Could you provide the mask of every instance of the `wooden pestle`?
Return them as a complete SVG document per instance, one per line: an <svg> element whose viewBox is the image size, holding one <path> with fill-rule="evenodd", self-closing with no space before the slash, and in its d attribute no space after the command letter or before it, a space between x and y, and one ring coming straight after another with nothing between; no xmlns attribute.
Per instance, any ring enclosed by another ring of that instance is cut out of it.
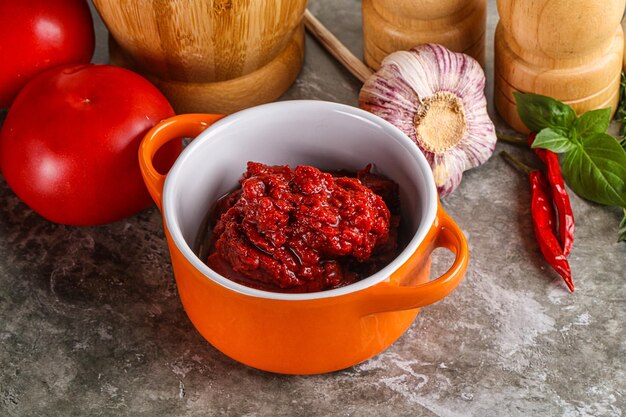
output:
<svg viewBox="0 0 626 417"><path fill-rule="evenodd" d="M334 34L327 29L307 8L304 13L303 21L306 28L322 45L325 49L359 80L364 83L374 72L362 62L339 41Z"/></svg>

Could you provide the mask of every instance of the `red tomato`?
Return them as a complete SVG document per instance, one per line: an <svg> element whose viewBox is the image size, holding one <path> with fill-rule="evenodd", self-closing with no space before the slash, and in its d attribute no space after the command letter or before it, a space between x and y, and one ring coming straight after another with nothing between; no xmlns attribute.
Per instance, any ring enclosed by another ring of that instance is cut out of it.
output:
<svg viewBox="0 0 626 417"><path fill-rule="evenodd" d="M46 69L60 64L77 63L89 63L94 50L94 34L93 23L88 5L85 0L0 0L0 56L2 60L0 67L0 108L9 106L20 89L36 74Z"/></svg>
<svg viewBox="0 0 626 417"><path fill-rule="evenodd" d="M112 222L132 214L150 205L152 201L142 179L138 162L138 151L140 142L147 131L162 119L172 116L174 112L167 100L152 84L140 76L123 68L107 65L80 64L52 68L35 77L22 89L8 113L0 137L0 168L9 186L32 209L53 222L75 225L91 225ZM163 148L155 163L162 168L170 166L181 151L181 143L173 143Z"/></svg>

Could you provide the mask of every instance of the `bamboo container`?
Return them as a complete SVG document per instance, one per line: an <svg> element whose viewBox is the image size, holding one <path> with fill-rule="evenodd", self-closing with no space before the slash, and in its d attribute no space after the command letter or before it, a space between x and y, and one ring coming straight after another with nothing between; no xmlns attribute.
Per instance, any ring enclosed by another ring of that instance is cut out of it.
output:
<svg viewBox="0 0 626 417"><path fill-rule="evenodd" d="M615 110L618 102L620 77L623 63L624 45L623 31L620 23L626 0L497 0L500 18L495 35L495 77L494 99L497 110L507 123L520 132L529 132L518 117L513 94L514 91L529 92L550 96L571 105L579 114L592 109L610 107Z"/></svg>
<svg viewBox="0 0 626 417"><path fill-rule="evenodd" d="M110 33L109 43L111 62L134 70L152 81L169 99L177 113L231 113L241 109L275 100L285 92L297 77L303 63L304 30L301 22L307 0L92 0Z"/></svg>
<svg viewBox="0 0 626 417"><path fill-rule="evenodd" d="M362 0L362 9L364 45L364 61L371 68L378 69L385 56L399 50L406 50L423 43L438 43L453 51L465 53L475 58L484 67L485 60L486 0Z"/></svg>

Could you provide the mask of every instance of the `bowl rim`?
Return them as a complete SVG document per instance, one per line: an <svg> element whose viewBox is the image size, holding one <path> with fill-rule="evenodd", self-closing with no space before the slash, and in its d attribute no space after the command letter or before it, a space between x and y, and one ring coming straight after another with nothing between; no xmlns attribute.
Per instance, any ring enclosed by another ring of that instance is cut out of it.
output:
<svg viewBox="0 0 626 417"><path fill-rule="evenodd" d="M164 222L173 242L188 262L208 279L225 288L240 294L258 298L292 301L312 300L342 296L369 288L387 279L390 275L411 258L425 238L436 217L438 201L438 196L430 166L422 152L418 147L404 132L380 117L359 108L343 104L319 100L288 100L255 106L232 114L216 122L201 133L185 147L166 176L163 192L162 207ZM423 217L424 221L419 224L418 229L406 246L391 262L374 274L347 286L324 291L304 293L284 293L261 290L245 286L229 279L212 270L195 254L184 238L175 216L175 195L173 185L180 171L184 169L185 161L210 137L223 126L263 110L277 112L297 112L299 107L318 106L326 111L337 112L375 124L392 137L412 156L425 177L426 193L429 200Z"/></svg>

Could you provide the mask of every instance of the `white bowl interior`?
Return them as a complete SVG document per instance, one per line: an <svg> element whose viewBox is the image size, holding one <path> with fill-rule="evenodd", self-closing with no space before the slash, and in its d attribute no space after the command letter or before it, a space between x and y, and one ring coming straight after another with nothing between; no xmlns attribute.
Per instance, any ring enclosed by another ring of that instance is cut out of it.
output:
<svg viewBox="0 0 626 417"><path fill-rule="evenodd" d="M436 192L429 165L417 147L399 130L385 121L360 109L334 103L315 101L292 101L273 103L246 110L227 117L206 130L187 147L178 159L167 177L164 193L163 209L168 228L177 246L193 264L210 278L236 291L255 296L278 299L307 299L340 295L369 286L381 281L408 259L422 240L434 220L437 204ZM236 187L248 161L254 161L272 165L311 165L324 170L348 169L355 172L370 163L374 164L374 172L383 174L399 184L403 226L412 238L405 249L396 260L373 276L346 287L317 293L301 294L282 294L248 288L220 276L208 268L192 251L206 215L216 200Z"/></svg>

